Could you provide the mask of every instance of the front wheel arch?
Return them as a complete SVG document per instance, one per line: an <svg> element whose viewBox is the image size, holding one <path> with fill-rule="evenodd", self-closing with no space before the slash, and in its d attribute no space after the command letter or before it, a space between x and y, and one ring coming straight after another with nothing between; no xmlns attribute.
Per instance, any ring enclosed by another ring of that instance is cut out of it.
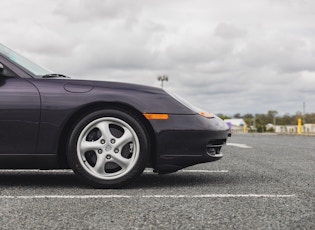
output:
<svg viewBox="0 0 315 230"><path fill-rule="evenodd" d="M147 167L155 167L156 159L156 142L155 133L151 125L148 120L144 117L142 113L133 107L127 104L118 102L112 103L114 102L97 102L82 107L74 113L72 115L67 121L63 127L58 143L58 160L60 168L69 168L69 165L67 161L66 155L67 145L71 132L74 127L83 117L92 112L104 109L115 109L123 111L137 117L144 127L149 139L150 149L150 154L148 157Z"/></svg>

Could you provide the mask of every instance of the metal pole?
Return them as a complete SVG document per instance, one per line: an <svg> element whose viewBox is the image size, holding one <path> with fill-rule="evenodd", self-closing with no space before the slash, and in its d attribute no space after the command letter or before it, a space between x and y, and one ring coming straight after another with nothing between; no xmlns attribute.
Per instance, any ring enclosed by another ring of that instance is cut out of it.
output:
<svg viewBox="0 0 315 230"><path fill-rule="evenodd" d="M160 76L159 75L157 79L159 80L157 81L161 81L161 86L163 89L164 85L164 83L163 85L164 81L168 81L168 76L164 75Z"/></svg>
<svg viewBox="0 0 315 230"><path fill-rule="evenodd" d="M305 102L303 102L303 125L305 125Z"/></svg>

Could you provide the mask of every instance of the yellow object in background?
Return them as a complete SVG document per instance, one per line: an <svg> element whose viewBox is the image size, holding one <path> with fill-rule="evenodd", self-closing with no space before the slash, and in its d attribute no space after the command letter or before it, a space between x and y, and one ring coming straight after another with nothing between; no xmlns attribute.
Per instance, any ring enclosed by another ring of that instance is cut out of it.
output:
<svg viewBox="0 0 315 230"><path fill-rule="evenodd" d="M302 123L300 117L298 120L298 134L301 134L302 133L302 129L301 124Z"/></svg>

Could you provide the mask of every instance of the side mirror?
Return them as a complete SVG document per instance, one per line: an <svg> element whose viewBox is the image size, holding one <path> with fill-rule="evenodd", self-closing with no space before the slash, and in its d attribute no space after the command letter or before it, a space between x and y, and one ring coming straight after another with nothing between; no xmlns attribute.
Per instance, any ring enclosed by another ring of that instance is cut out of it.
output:
<svg viewBox="0 0 315 230"><path fill-rule="evenodd" d="M4 71L4 65L3 67L2 63L0 63L0 76L2 76Z"/></svg>
<svg viewBox="0 0 315 230"><path fill-rule="evenodd" d="M17 76L14 72L7 68L0 62L0 77L15 77Z"/></svg>

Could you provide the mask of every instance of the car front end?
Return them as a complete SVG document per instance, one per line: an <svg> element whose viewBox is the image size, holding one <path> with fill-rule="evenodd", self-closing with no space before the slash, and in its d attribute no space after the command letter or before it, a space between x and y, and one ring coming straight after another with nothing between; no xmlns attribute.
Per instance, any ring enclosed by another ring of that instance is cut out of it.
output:
<svg viewBox="0 0 315 230"><path fill-rule="evenodd" d="M156 139L156 154L155 171L161 174L174 172L183 168L197 164L220 160L223 156L221 149L226 143L228 136L228 126L218 117L216 115L205 112L191 105L181 98L171 93L167 93L179 103L185 106L191 112L184 114L175 114L177 113L168 114L163 120L159 119L149 119L155 133Z"/></svg>

